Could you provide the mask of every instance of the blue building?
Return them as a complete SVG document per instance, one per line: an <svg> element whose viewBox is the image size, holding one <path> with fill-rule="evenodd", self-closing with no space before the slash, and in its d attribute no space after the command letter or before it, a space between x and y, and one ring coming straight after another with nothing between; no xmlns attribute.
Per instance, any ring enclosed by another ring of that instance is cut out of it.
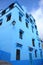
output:
<svg viewBox="0 0 43 65"><path fill-rule="evenodd" d="M32 15L27 13L19 4L15 2L16 3L12 3L11 5L1 12L0 13L0 60L3 60L7 62L11 62L13 64L11 65L16 65L14 64L19 65L17 64L22 65L22 64L25 65L37 65L35 64L40 65L38 64L42 65L43 63L42 62L43 56L41 42L39 38L37 27L35 21L35 20Z"/></svg>

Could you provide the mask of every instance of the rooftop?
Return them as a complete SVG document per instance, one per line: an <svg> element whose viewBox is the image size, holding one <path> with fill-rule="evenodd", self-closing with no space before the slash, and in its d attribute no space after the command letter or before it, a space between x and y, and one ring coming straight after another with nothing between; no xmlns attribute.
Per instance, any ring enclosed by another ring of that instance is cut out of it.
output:
<svg viewBox="0 0 43 65"><path fill-rule="evenodd" d="M8 12L15 7L16 7L22 10L23 11L24 11L22 7L17 3L19 2L15 2L13 3L6 8L7 9L1 10L0 11L0 17L6 13Z"/></svg>

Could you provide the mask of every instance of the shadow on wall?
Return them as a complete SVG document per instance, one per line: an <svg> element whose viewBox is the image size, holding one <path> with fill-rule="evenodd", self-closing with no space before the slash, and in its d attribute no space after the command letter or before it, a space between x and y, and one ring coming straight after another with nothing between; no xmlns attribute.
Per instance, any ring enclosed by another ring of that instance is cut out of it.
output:
<svg viewBox="0 0 43 65"><path fill-rule="evenodd" d="M11 55L10 53L3 51L0 50L0 65L39 65L43 65L43 59L39 59L28 61L30 60L20 60L10 61ZM12 64L10 64L10 63L11 63Z"/></svg>
<svg viewBox="0 0 43 65"><path fill-rule="evenodd" d="M3 51L0 50L0 60L9 61L10 61L11 54L7 52Z"/></svg>

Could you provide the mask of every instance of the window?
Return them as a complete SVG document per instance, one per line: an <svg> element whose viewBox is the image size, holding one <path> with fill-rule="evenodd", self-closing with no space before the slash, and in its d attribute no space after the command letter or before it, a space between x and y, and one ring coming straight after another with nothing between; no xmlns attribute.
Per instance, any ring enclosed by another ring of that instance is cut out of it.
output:
<svg viewBox="0 0 43 65"><path fill-rule="evenodd" d="M28 29L28 22L26 22L26 26Z"/></svg>
<svg viewBox="0 0 43 65"><path fill-rule="evenodd" d="M21 12L19 12L19 21L22 22L23 13Z"/></svg>
<svg viewBox="0 0 43 65"><path fill-rule="evenodd" d="M39 46L40 48L40 44L39 42Z"/></svg>
<svg viewBox="0 0 43 65"><path fill-rule="evenodd" d="M22 47L22 44L18 43L17 44L16 46L18 47Z"/></svg>
<svg viewBox="0 0 43 65"><path fill-rule="evenodd" d="M35 39L32 39L32 45L35 46Z"/></svg>
<svg viewBox="0 0 43 65"><path fill-rule="evenodd" d="M0 27L2 24L2 18L0 21Z"/></svg>
<svg viewBox="0 0 43 65"><path fill-rule="evenodd" d="M31 18L30 19L31 24L33 22Z"/></svg>
<svg viewBox="0 0 43 65"><path fill-rule="evenodd" d="M31 47L29 47L29 51L33 51L33 48Z"/></svg>
<svg viewBox="0 0 43 65"><path fill-rule="evenodd" d="M35 18L34 21L35 23Z"/></svg>
<svg viewBox="0 0 43 65"><path fill-rule="evenodd" d="M20 29L19 34L21 40L23 37L23 35L24 31Z"/></svg>
<svg viewBox="0 0 43 65"><path fill-rule="evenodd" d="M30 17L29 16L26 12L26 18Z"/></svg>
<svg viewBox="0 0 43 65"><path fill-rule="evenodd" d="M35 24L35 29L37 29L37 26Z"/></svg>
<svg viewBox="0 0 43 65"><path fill-rule="evenodd" d="M2 13L2 15L4 15L6 11L7 10L3 10Z"/></svg>
<svg viewBox="0 0 43 65"><path fill-rule="evenodd" d="M35 50L35 57L37 57L37 50Z"/></svg>
<svg viewBox="0 0 43 65"><path fill-rule="evenodd" d="M36 31L36 35L38 35L38 31Z"/></svg>
<svg viewBox="0 0 43 65"><path fill-rule="evenodd" d="M12 25L15 25L16 22L14 21L12 21Z"/></svg>
<svg viewBox="0 0 43 65"><path fill-rule="evenodd" d="M22 18L19 14L19 21L22 21Z"/></svg>
<svg viewBox="0 0 43 65"><path fill-rule="evenodd" d="M29 26L28 25L29 21L26 19L25 18L26 22L26 26L28 29Z"/></svg>
<svg viewBox="0 0 43 65"><path fill-rule="evenodd" d="M0 27L2 24L2 22L0 22Z"/></svg>
<svg viewBox="0 0 43 65"><path fill-rule="evenodd" d="M32 24L32 32L34 32L34 26Z"/></svg>
<svg viewBox="0 0 43 65"><path fill-rule="evenodd" d="M20 60L20 50L18 48L16 51L16 60Z"/></svg>
<svg viewBox="0 0 43 65"><path fill-rule="evenodd" d="M7 17L7 23L11 18L11 14L8 14Z"/></svg>
<svg viewBox="0 0 43 65"><path fill-rule="evenodd" d="M9 7L10 9L14 8L14 3L12 3Z"/></svg>

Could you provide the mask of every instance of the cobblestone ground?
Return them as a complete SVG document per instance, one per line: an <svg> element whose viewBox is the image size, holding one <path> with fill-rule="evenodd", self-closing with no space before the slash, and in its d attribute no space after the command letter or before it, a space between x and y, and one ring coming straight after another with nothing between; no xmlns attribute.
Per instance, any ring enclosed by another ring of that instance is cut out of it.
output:
<svg viewBox="0 0 43 65"><path fill-rule="evenodd" d="M4 61L0 61L0 65L13 65L9 63Z"/></svg>

